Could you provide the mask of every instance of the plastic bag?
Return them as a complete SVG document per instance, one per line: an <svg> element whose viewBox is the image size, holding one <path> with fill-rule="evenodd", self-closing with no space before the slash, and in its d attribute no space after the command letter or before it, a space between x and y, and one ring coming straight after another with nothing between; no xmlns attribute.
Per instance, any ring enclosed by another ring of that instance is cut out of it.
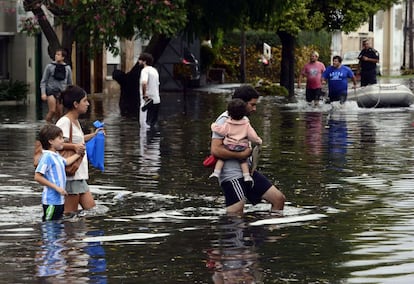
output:
<svg viewBox="0 0 414 284"><path fill-rule="evenodd" d="M92 166L96 168L101 170L102 172L104 171L104 167L105 137L103 130L102 130L98 132L96 136L89 140L86 144L86 148L88 159ZM92 124L97 128L103 128L105 124L99 121L96 121Z"/></svg>

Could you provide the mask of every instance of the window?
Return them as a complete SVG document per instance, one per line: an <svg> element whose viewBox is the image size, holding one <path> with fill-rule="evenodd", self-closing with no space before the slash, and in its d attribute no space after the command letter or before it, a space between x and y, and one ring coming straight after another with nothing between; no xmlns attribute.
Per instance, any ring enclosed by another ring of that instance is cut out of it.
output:
<svg viewBox="0 0 414 284"><path fill-rule="evenodd" d="M370 16L368 24L369 24L368 30L371 32L375 31L374 30L374 16Z"/></svg>
<svg viewBox="0 0 414 284"><path fill-rule="evenodd" d="M118 64L107 64L107 76L110 77L111 77L113 72L115 69L119 69Z"/></svg>
<svg viewBox="0 0 414 284"><path fill-rule="evenodd" d="M106 73L107 79L112 78L112 74L115 69L119 69L119 68L121 61L121 57L119 54L115 56L110 52L107 49L106 54L107 73L107 75ZM120 47L120 46L119 39L116 45L119 49Z"/></svg>

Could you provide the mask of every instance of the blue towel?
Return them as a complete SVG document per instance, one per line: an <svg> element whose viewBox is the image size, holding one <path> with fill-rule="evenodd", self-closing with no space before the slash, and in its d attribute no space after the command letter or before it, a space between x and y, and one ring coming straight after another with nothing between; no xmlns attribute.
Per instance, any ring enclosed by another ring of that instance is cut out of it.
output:
<svg viewBox="0 0 414 284"><path fill-rule="evenodd" d="M103 173L104 169L104 154L105 148L104 150L105 142L105 136L103 131L99 131L96 136L89 140L86 144L86 148L88 159L92 166L96 168L101 170ZM100 128L104 127L104 123L103 123L99 121L95 121L93 124L96 128Z"/></svg>

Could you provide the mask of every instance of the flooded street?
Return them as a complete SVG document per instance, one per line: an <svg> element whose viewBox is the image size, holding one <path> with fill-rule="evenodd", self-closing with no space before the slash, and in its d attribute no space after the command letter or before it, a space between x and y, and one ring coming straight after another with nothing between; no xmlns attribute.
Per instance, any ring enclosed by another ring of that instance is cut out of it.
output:
<svg viewBox="0 0 414 284"><path fill-rule="evenodd" d="M34 170L32 162L35 137L42 124L25 106L0 106L0 283L393 283L412 283L414 276L414 148L412 137L414 133L414 108L376 109L362 109L348 102L344 109L330 109L326 104L314 110L301 103L281 105L275 97L262 97L251 122L264 141L258 168L288 197L284 217L273 219L273 223L261 225L261 221L268 219L269 204L247 205L243 218L225 216L224 199L216 180L208 180L211 169L203 168L202 161L209 154L210 124L225 108L230 92L222 93L163 93L161 99L159 131L141 131L136 120L123 118L119 115L118 96L93 97L90 115L83 122L86 130L97 119L105 121L106 133L105 172L90 168L89 183L98 205L96 209L82 217L63 222L41 223L41 187L33 180Z"/></svg>

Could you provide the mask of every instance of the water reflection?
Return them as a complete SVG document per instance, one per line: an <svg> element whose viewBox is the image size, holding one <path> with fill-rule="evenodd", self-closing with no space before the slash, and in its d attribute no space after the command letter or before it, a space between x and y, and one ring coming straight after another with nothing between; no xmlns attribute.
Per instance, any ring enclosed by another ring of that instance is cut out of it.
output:
<svg viewBox="0 0 414 284"><path fill-rule="evenodd" d="M207 267L211 270L213 283L217 284L228 283L261 283L263 277L258 258L258 254L256 251L256 244L263 241L259 239L259 236L254 234L251 227L247 226L243 219L239 217L229 216L221 217L217 226L219 239L212 242L212 247L207 250Z"/></svg>
<svg viewBox="0 0 414 284"><path fill-rule="evenodd" d="M329 128L328 135L328 154L329 156L328 167L337 171L341 171L345 168L347 160L347 156L348 132L346 119L341 115L336 114L332 114L329 119L327 127Z"/></svg>
<svg viewBox="0 0 414 284"><path fill-rule="evenodd" d="M140 152L139 163L141 166L138 171L139 174L145 178L146 176L149 180L153 180L152 186L156 187L158 183L157 178L159 174L161 157L160 156L160 133L156 128L146 129L141 127L139 132Z"/></svg>
<svg viewBox="0 0 414 284"><path fill-rule="evenodd" d="M41 224L42 242L40 248L42 250L37 253L35 261L37 264L37 276L42 277L47 277L59 275L63 274L65 270L66 265L63 251L65 247L64 244L65 239L64 234L64 224L60 222L49 221Z"/></svg>
<svg viewBox="0 0 414 284"><path fill-rule="evenodd" d="M98 236L103 234L102 230L89 231L83 219L76 221L69 221L65 222L57 221L44 222L40 224L41 236L40 250L35 254L36 271L36 275L39 279L43 279L51 283L63 283L85 281L89 283L106 283L106 264L105 251L99 242L92 243L76 242L76 240L86 236ZM88 277L84 276L86 271Z"/></svg>
<svg viewBox="0 0 414 284"><path fill-rule="evenodd" d="M305 140L305 146L308 153L317 156L321 155L322 147L322 129L323 131L322 112L310 112L305 114L306 129Z"/></svg>
<svg viewBox="0 0 414 284"><path fill-rule="evenodd" d="M327 216L323 219L274 225L250 226L253 221L264 219L270 204L246 205L246 216L242 219L224 218L223 195L217 184L208 181L208 172L200 163L208 151L211 122L225 107L229 94L189 94L185 103L181 94L163 94L163 104L160 113L160 129L159 133L141 132L138 121L123 119L119 114L116 97L103 96L98 104L92 104L92 112L85 119L86 126L103 116L107 130L104 173L91 169L90 184L99 206L109 209L80 220L49 227L41 222L40 189L33 179L32 153L35 134L42 124L19 107L0 107L0 259L0 283L48 282L53 283L120 283L199 283L224 282L230 279L246 283L409 283L414 275L412 249L414 223L413 162L414 108L396 109L350 109L329 111L324 109L282 109L272 96L263 97L251 122L266 141L259 163L260 170L286 193L287 201L284 220L309 214L321 213ZM135 236L142 233L165 236L159 239L143 241ZM183 103L188 111L183 112Z"/></svg>

